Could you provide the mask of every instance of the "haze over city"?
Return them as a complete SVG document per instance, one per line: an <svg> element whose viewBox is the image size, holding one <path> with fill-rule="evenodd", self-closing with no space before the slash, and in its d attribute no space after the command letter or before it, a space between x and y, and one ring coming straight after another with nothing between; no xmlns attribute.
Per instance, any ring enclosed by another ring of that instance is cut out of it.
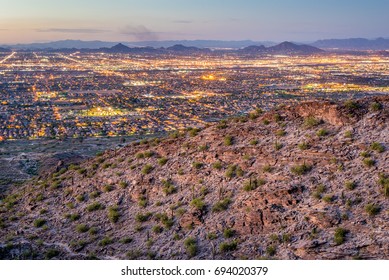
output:
<svg viewBox="0 0 389 280"><path fill-rule="evenodd" d="M170 0L156 1L148 0L140 1L126 0L96 1L90 0L80 1L36 0L38 1L20 0L9 1L0 0L0 32L1 44L8 44L38 42L67 39L118 41L134 41L198 39L237 40L249 39L254 40L289 41L310 41L327 38L340 38L363 37L367 38L388 37L389 18L387 14L389 2L384 0L360 1L345 0L341 1L331 0L327 1L289 0L264 1L246 0L242 1L226 0L208 0L188 1Z"/></svg>

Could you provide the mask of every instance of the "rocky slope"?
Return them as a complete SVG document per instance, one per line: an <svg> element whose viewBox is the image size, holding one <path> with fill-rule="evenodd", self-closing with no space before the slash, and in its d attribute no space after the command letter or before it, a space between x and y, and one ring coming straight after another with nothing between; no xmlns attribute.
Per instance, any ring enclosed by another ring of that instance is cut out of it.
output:
<svg viewBox="0 0 389 280"><path fill-rule="evenodd" d="M4 259L54 258L67 259L101 258L106 259L190 259L250 259L265 258L288 259L348 259L352 258L389 259L389 199L388 173L389 167L388 136L389 96L347 102L342 104L323 101L305 103L295 107L282 107L264 114L258 110L245 117L227 120L199 131L195 129L173 134L165 139L155 139L131 144L123 148L107 152L81 164L64 168L46 178L40 178L21 186L17 186L1 200L0 243L0 256Z"/></svg>

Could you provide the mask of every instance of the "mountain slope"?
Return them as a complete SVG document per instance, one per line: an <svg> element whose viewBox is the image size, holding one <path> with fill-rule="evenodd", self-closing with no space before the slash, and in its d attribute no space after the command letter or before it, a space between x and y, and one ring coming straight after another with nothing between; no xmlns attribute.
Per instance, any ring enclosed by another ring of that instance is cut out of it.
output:
<svg viewBox="0 0 389 280"><path fill-rule="evenodd" d="M346 259L350 258L389 259L388 217L389 193L388 178L383 173L389 169L388 134L389 96L337 104L325 101L304 103L295 107L284 107L265 113L255 112L246 117L232 119L206 128L201 131L194 129L172 135L165 139L153 139L102 154L77 166L64 167L48 178L39 178L28 184L16 188L1 201L0 256L4 258L57 258L81 259L90 258L117 259L136 258L185 259L192 258L207 259L268 258L291 259Z"/></svg>

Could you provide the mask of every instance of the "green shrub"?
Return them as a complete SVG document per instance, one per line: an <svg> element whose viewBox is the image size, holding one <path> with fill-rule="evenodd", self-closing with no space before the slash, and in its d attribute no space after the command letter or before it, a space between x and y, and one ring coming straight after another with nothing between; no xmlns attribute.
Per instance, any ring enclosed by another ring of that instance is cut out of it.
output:
<svg viewBox="0 0 389 280"><path fill-rule="evenodd" d="M207 239L212 240L213 240L217 238L217 234L212 232L211 232L207 234Z"/></svg>
<svg viewBox="0 0 389 280"><path fill-rule="evenodd" d="M353 132L349 130L350 131L346 131L344 134L345 137L348 138L353 138Z"/></svg>
<svg viewBox="0 0 389 280"><path fill-rule="evenodd" d="M282 241L283 243L287 243L290 242L291 238L290 234L284 233L282 236Z"/></svg>
<svg viewBox="0 0 389 280"><path fill-rule="evenodd" d="M310 145L308 143L304 142L303 142L299 144L298 143L298 148L301 150L306 150L310 148Z"/></svg>
<svg viewBox="0 0 389 280"><path fill-rule="evenodd" d="M307 128L311 128L317 126L323 122L320 120L318 120L312 116L311 116L304 118L304 127Z"/></svg>
<svg viewBox="0 0 389 280"><path fill-rule="evenodd" d="M229 146L233 145L233 137L228 135L229 136L225 136L224 139L224 145Z"/></svg>
<svg viewBox="0 0 389 280"><path fill-rule="evenodd" d="M90 195L90 198L97 198L100 194L100 192L98 191L92 191L94 192L90 193L89 197Z"/></svg>
<svg viewBox="0 0 389 280"><path fill-rule="evenodd" d="M327 130L325 129L319 129L316 133L317 136L319 137L323 137L328 135L329 134Z"/></svg>
<svg viewBox="0 0 389 280"><path fill-rule="evenodd" d="M364 158L366 158L370 157L370 155L368 151L364 151L360 153L360 156Z"/></svg>
<svg viewBox="0 0 389 280"><path fill-rule="evenodd" d="M201 169L203 167L203 163L197 162L193 162L192 166L196 169Z"/></svg>
<svg viewBox="0 0 389 280"><path fill-rule="evenodd" d="M73 214L71 214L66 217L71 221L76 221L80 219L80 215L77 213Z"/></svg>
<svg viewBox="0 0 389 280"><path fill-rule="evenodd" d="M277 136L281 137L286 135L286 131L284 130L277 130L276 133Z"/></svg>
<svg viewBox="0 0 389 280"><path fill-rule="evenodd" d="M226 238L230 238L234 236L235 236L236 233L235 230L231 229L225 229L223 232L223 236Z"/></svg>
<svg viewBox="0 0 389 280"><path fill-rule="evenodd" d="M329 203L333 202L334 198L334 196L332 195L326 195L328 196L324 196L323 199L324 202Z"/></svg>
<svg viewBox="0 0 389 280"><path fill-rule="evenodd" d="M144 151L144 156L145 158L149 158L153 156L155 154L154 151L146 151L145 153Z"/></svg>
<svg viewBox="0 0 389 280"><path fill-rule="evenodd" d="M256 145L260 142L256 139L254 139L250 141L250 145Z"/></svg>
<svg viewBox="0 0 389 280"><path fill-rule="evenodd" d="M384 195L387 197L389 197L389 176L385 175L387 174L382 173L380 174L379 175L378 184L382 186L383 188Z"/></svg>
<svg viewBox="0 0 389 280"><path fill-rule="evenodd" d="M381 144L377 142L373 142L370 146L371 149L380 153L381 153L385 151L385 147Z"/></svg>
<svg viewBox="0 0 389 280"><path fill-rule="evenodd" d="M225 176L228 178L232 178L236 176L236 177L240 177L244 175L244 173L240 166L236 165L231 165L227 168Z"/></svg>
<svg viewBox="0 0 389 280"><path fill-rule="evenodd" d="M228 209L228 207L231 203L232 202L230 198L226 198L222 200L221 200L214 204L213 208L212 206L212 211L215 212L220 212L224 211Z"/></svg>
<svg viewBox="0 0 389 280"><path fill-rule="evenodd" d="M345 239L346 236L349 231L343 228L340 227L336 229L334 235L334 241L336 245L340 245L344 243Z"/></svg>
<svg viewBox="0 0 389 280"><path fill-rule="evenodd" d="M345 183L345 187L349 190L353 190L355 189L357 185L355 181L346 181Z"/></svg>
<svg viewBox="0 0 389 280"><path fill-rule="evenodd" d="M365 206L365 211L369 214L367 215L373 216L377 215L380 211L381 210L380 206L377 205L372 203L370 203Z"/></svg>
<svg viewBox="0 0 389 280"><path fill-rule="evenodd" d="M215 162L212 164L212 166L213 168L219 170L223 169L222 168L222 163L219 161Z"/></svg>
<svg viewBox="0 0 389 280"><path fill-rule="evenodd" d="M147 164L142 168L141 172L143 172L141 173L145 175L151 173L152 169L153 171L153 166L149 164Z"/></svg>
<svg viewBox="0 0 389 280"><path fill-rule="evenodd" d="M201 211L205 209L206 206L204 201L200 198L196 198L191 201L191 206L192 206Z"/></svg>
<svg viewBox="0 0 389 280"><path fill-rule="evenodd" d="M296 165L291 168L291 172L296 175L302 175L306 174L310 171L312 170L312 166L305 163L301 164L303 165Z"/></svg>
<svg viewBox="0 0 389 280"><path fill-rule="evenodd" d="M144 153L140 152L136 154L136 158L139 159L145 158L145 157Z"/></svg>
<svg viewBox="0 0 389 280"><path fill-rule="evenodd" d="M243 188L246 191L250 191L254 190L260 186L266 184L266 180L260 178L258 179L252 179L248 180L244 183Z"/></svg>
<svg viewBox="0 0 389 280"><path fill-rule="evenodd" d="M354 110L359 108L359 104L352 100L348 100L344 102L344 106L348 109L350 110Z"/></svg>
<svg viewBox="0 0 389 280"><path fill-rule="evenodd" d="M273 168L273 167L268 164L266 165L264 165L262 169L264 173L265 172L268 173L272 172Z"/></svg>
<svg viewBox="0 0 389 280"><path fill-rule="evenodd" d="M112 238L106 236L106 237L103 238L99 243L100 246L106 246L111 244L114 243L113 239L110 239Z"/></svg>
<svg viewBox="0 0 389 280"><path fill-rule="evenodd" d="M152 231L157 234L161 233L163 230L164 229L160 226L158 225L154 225L156 226L153 226Z"/></svg>
<svg viewBox="0 0 389 280"><path fill-rule="evenodd" d="M133 240L134 239L130 237L126 237L122 239L121 238L120 243L124 244L128 244L132 242Z"/></svg>
<svg viewBox="0 0 389 280"><path fill-rule="evenodd" d="M90 235L96 235L98 233L98 229L95 227L91 227L88 232L89 232Z"/></svg>
<svg viewBox="0 0 389 280"><path fill-rule="evenodd" d="M104 209L104 206L101 204L97 202L93 203L89 205L88 205L86 209L90 212Z"/></svg>
<svg viewBox="0 0 389 280"><path fill-rule="evenodd" d="M103 191L107 193L108 192L112 191L114 188L114 186L110 184L108 184L103 187Z"/></svg>
<svg viewBox="0 0 389 280"><path fill-rule="evenodd" d="M370 158L367 158L363 159L363 164L367 167L373 167L375 164L375 160Z"/></svg>
<svg viewBox="0 0 389 280"><path fill-rule="evenodd" d="M34 226L38 228L39 228L45 225L46 224L46 220L39 218L40 219L36 219L34 222Z"/></svg>
<svg viewBox="0 0 389 280"><path fill-rule="evenodd" d="M235 239L234 241L228 242L224 242L219 245L219 248L221 252L228 252L233 251L237 249L238 243Z"/></svg>
<svg viewBox="0 0 389 280"><path fill-rule="evenodd" d="M377 102L374 102L370 104L370 110L374 112L376 112L382 110L383 107L382 104L381 104Z"/></svg>
<svg viewBox="0 0 389 280"><path fill-rule="evenodd" d="M80 233L84 233L88 231L89 229L89 227L85 224L80 224L76 226L76 231Z"/></svg>
<svg viewBox="0 0 389 280"><path fill-rule="evenodd" d="M49 249L45 254L45 259L48 260L53 259L51 258L57 257L60 253L60 251L56 249Z"/></svg>
<svg viewBox="0 0 389 280"><path fill-rule="evenodd" d="M326 187L322 184L321 184L317 186L314 193L313 192L313 196L317 199L321 199L322 195L325 191Z"/></svg>
<svg viewBox="0 0 389 280"><path fill-rule="evenodd" d="M274 148L276 151L280 150L283 146L283 144L278 142L275 142L274 144Z"/></svg>
<svg viewBox="0 0 389 280"><path fill-rule="evenodd" d="M141 222L146 222L152 215L152 213L148 212L143 214L141 213L136 214L135 219L138 222L143 223Z"/></svg>
<svg viewBox="0 0 389 280"><path fill-rule="evenodd" d="M113 223L115 223L119 220L120 216L119 209L117 206L113 206L108 209L108 216L109 220Z"/></svg>
<svg viewBox="0 0 389 280"><path fill-rule="evenodd" d="M160 158L158 159L158 163L160 166L164 166L167 162L169 160L165 157Z"/></svg>
<svg viewBox="0 0 389 280"><path fill-rule="evenodd" d="M216 129L225 129L229 126L227 126L227 121L225 120L221 120L216 127L218 128Z"/></svg>
<svg viewBox="0 0 389 280"><path fill-rule="evenodd" d="M268 256L274 256L276 253L276 247L273 245L271 245L266 248L266 252Z"/></svg>
<svg viewBox="0 0 389 280"><path fill-rule="evenodd" d="M83 194L81 194L77 196L76 199L78 202L82 202L85 201L85 195Z"/></svg>
<svg viewBox="0 0 389 280"><path fill-rule="evenodd" d="M193 237L189 237L184 241L184 245L186 249L187 253L190 257L194 257L196 254L197 256L198 248L196 239L192 238Z"/></svg>
<svg viewBox="0 0 389 280"><path fill-rule="evenodd" d="M177 191L175 186L168 180L162 180L163 186L164 184L163 189L163 191L165 195L169 195L175 193Z"/></svg>

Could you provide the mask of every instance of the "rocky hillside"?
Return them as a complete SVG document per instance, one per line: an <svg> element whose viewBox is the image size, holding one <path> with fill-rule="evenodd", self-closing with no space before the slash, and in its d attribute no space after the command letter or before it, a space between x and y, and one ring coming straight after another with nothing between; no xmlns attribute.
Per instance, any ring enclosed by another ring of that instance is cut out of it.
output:
<svg viewBox="0 0 389 280"><path fill-rule="evenodd" d="M38 178L22 186L16 186L1 199L0 244L0 258L27 259L36 258L83 259L93 258L110 259L251 259L264 258L287 259L389 259L389 149L388 142L389 96L339 103L323 101L305 103L295 107L282 107L263 114L260 109L245 117L230 119L201 130L195 129L174 133L164 139L153 139L131 144L123 148L106 152L78 165L59 166L57 172L46 178Z"/></svg>

